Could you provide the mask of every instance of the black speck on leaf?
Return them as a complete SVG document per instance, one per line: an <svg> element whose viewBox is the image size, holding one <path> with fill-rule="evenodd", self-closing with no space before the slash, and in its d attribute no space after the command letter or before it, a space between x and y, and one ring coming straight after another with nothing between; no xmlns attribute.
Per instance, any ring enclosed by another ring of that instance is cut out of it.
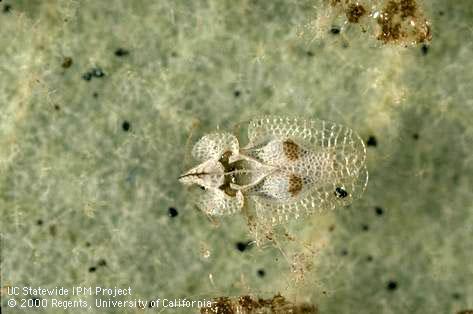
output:
<svg viewBox="0 0 473 314"><path fill-rule="evenodd" d="M91 273L96 271L98 269L94 266L93 266L89 268L89 272L91 272Z"/></svg>
<svg viewBox="0 0 473 314"><path fill-rule="evenodd" d="M241 252L242 252L248 249L249 247L249 242L237 242L236 244L236 248Z"/></svg>
<svg viewBox="0 0 473 314"><path fill-rule="evenodd" d="M168 216L173 218L177 216L178 216L178 212L176 208L172 207L171 206L168 210Z"/></svg>
<svg viewBox="0 0 473 314"><path fill-rule="evenodd" d="M117 48L119 49L116 49L114 53L115 55L115 56L119 57L123 57L129 55L129 51L125 49L121 48Z"/></svg>
<svg viewBox="0 0 473 314"><path fill-rule="evenodd" d="M384 211L383 208L379 207L375 207L375 209L376 215L380 216L383 215Z"/></svg>
<svg viewBox="0 0 473 314"><path fill-rule="evenodd" d="M258 276L260 277L264 277L266 274L264 269L259 269L257 272Z"/></svg>
<svg viewBox="0 0 473 314"><path fill-rule="evenodd" d="M122 127L123 131L128 132L130 130L131 126L130 122L126 121L125 120L122 124Z"/></svg>
<svg viewBox="0 0 473 314"><path fill-rule="evenodd" d="M92 74L91 72L87 72L82 75L82 79L84 79L86 81L90 81L92 78Z"/></svg>
<svg viewBox="0 0 473 314"><path fill-rule="evenodd" d="M429 50L429 46L425 44L424 43L421 47L421 51L424 56L428 54Z"/></svg>
<svg viewBox="0 0 473 314"><path fill-rule="evenodd" d="M366 143L367 143L367 146L372 146L376 147L377 145L377 139L373 136L369 136L369 137Z"/></svg>
<svg viewBox="0 0 473 314"><path fill-rule="evenodd" d="M398 285L396 281L395 281L392 280L388 282L386 288L388 289L386 290L392 291L396 290L398 287Z"/></svg>
<svg viewBox="0 0 473 314"><path fill-rule="evenodd" d="M337 27L332 27L330 30L331 33L335 35L338 35L340 33L340 29Z"/></svg>
<svg viewBox="0 0 473 314"><path fill-rule="evenodd" d="M3 12L5 13L9 13L10 12L12 7L10 6L12 5L6 4L5 4L3 8Z"/></svg>

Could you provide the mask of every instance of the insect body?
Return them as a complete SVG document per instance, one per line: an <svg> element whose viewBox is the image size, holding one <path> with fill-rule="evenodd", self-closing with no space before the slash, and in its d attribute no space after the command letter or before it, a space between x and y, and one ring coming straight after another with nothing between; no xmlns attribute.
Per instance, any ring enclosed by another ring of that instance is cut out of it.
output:
<svg viewBox="0 0 473 314"><path fill-rule="evenodd" d="M362 139L349 128L328 121L269 116L251 120L247 126L248 143L244 148L232 133L214 133L203 136L195 145L191 153L200 164L181 175L180 180L183 184L199 185L205 190L198 203L199 208L210 215L225 215L234 213L243 209L247 212L253 212L258 220L268 221L273 225L281 223L290 218L347 205L360 196L366 187L368 177L365 165L366 150Z"/></svg>

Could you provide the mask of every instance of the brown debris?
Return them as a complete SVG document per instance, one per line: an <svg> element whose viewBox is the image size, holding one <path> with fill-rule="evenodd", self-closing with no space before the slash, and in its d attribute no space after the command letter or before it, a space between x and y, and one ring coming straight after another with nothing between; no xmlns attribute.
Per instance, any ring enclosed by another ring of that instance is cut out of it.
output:
<svg viewBox="0 0 473 314"><path fill-rule="evenodd" d="M201 308L200 313L203 314L268 314L285 314L289 313L296 314L317 314L318 310L315 305L306 303L295 304L287 300L280 294L278 294L273 297L268 299L259 298L257 299L248 295L241 296L236 298L220 297L213 300L213 305L210 307Z"/></svg>
<svg viewBox="0 0 473 314"><path fill-rule="evenodd" d="M401 16L402 18L411 17L415 17L415 16L417 9L417 5L415 0L402 0L400 1L401 11Z"/></svg>
<svg viewBox="0 0 473 314"><path fill-rule="evenodd" d="M402 43L423 43L431 40L432 38L430 24L424 17L417 4L416 0L389 0L382 10L377 20L380 30L377 39L385 43L393 42Z"/></svg>
<svg viewBox="0 0 473 314"><path fill-rule="evenodd" d="M428 42L432 40L432 32L430 23L423 14L422 8L419 4L420 0L376 0L370 10L364 1L350 0L328 0L328 5L338 9L334 11L336 15L344 14L348 22L352 24L359 24L363 32L374 29L376 39L385 43L393 43L402 45L413 44L420 44ZM367 19L362 18L366 16L374 17ZM370 24L375 24L373 29Z"/></svg>
<svg viewBox="0 0 473 314"><path fill-rule="evenodd" d="M367 12L365 8L360 4L358 2L356 3L351 3L348 7L345 13L347 18L350 23L358 23L361 17L365 15Z"/></svg>

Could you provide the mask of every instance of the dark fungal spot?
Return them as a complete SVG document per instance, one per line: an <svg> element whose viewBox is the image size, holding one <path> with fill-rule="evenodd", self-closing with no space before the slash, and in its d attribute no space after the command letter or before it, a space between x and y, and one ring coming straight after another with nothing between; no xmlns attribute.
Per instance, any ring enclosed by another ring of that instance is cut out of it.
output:
<svg viewBox="0 0 473 314"><path fill-rule="evenodd" d="M369 262L373 261L373 257L370 255L368 255L366 259L367 262Z"/></svg>
<svg viewBox="0 0 473 314"><path fill-rule="evenodd" d="M94 266L90 267L89 267L88 271L92 273L96 271L98 269Z"/></svg>
<svg viewBox="0 0 473 314"><path fill-rule="evenodd" d="M233 94L235 95L233 96L237 98L241 95L241 91L237 90L235 90Z"/></svg>
<svg viewBox="0 0 473 314"><path fill-rule="evenodd" d="M12 5L6 4L3 6L3 11L4 13L8 13L10 12L12 7L10 6Z"/></svg>
<svg viewBox="0 0 473 314"><path fill-rule="evenodd" d="M264 269L259 269L257 272L258 276L260 277L264 277L266 274Z"/></svg>
<svg viewBox="0 0 473 314"><path fill-rule="evenodd" d="M117 48L119 49L116 49L114 53L115 55L115 56L119 57L123 57L129 55L129 51L125 49L121 48Z"/></svg>
<svg viewBox="0 0 473 314"><path fill-rule="evenodd" d="M177 215L178 217L178 212L176 208L172 207L171 206L168 210L168 216L172 218L176 217Z"/></svg>
<svg viewBox="0 0 473 314"><path fill-rule="evenodd" d="M373 136L369 136L368 140L366 142L367 146L372 146L376 147L377 145L377 139Z"/></svg>
<svg viewBox="0 0 473 314"><path fill-rule="evenodd" d="M92 74L91 72L87 72L82 75L82 79L86 81L90 81L92 78Z"/></svg>
<svg viewBox="0 0 473 314"><path fill-rule="evenodd" d="M100 259L98 262L98 266L99 266L103 267L107 265L107 263L105 259Z"/></svg>
<svg viewBox="0 0 473 314"><path fill-rule="evenodd" d="M375 211L376 215L380 216L384 214L384 212L383 208L379 207L375 207Z"/></svg>
<svg viewBox="0 0 473 314"><path fill-rule="evenodd" d="M369 230L369 226L367 224L363 224L362 226L362 230L364 231L368 231Z"/></svg>
<svg viewBox="0 0 473 314"><path fill-rule="evenodd" d="M338 187L337 187L334 192L337 197L340 198L344 198L348 196L348 192L343 189L344 188Z"/></svg>
<svg viewBox="0 0 473 314"><path fill-rule="evenodd" d="M358 23L361 17L365 15L366 14L366 10L361 4L357 3L351 3L348 7L346 12L346 16L349 22L352 23Z"/></svg>
<svg viewBox="0 0 473 314"><path fill-rule="evenodd" d="M97 78L100 78L105 76L105 74L101 68L96 68L92 69L90 73L91 73L91 75Z"/></svg>
<svg viewBox="0 0 473 314"><path fill-rule="evenodd" d="M36 224L40 226L43 225L43 220L42 219L38 219L36 222Z"/></svg>
<svg viewBox="0 0 473 314"><path fill-rule="evenodd" d="M335 34L333 35L338 35L340 33L340 29L337 27L333 27L330 29L330 33Z"/></svg>
<svg viewBox="0 0 473 314"><path fill-rule="evenodd" d="M424 56L428 54L429 48L429 46L425 44L424 43L421 47L421 51Z"/></svg>
<svg viewBox="0 0 473 314"><path fill-rule="evenodd" d="M66 69L71 67L73 63L73 59L70 57L64 57L62 64L62 66L65 70Z"/></svg>
<svg viewBox="0 0 473 314"><path fill-rule="evenodd" d="M130 130L131 126L130 122L126 121L123 121L122 126L123 131L128 132Z"/></svg>
<svg viewBox="0 0 473 314"><path fill-rule="evenodd" d="M314 55L315 54L311 51L307 51L307 53L306 53L308 57L313 57Z"/></svg>
<svg viewBox="0 0 473 314"><path fill-rule="evenodd" d="M242 252L248 249L249 247L250 242L245 242L247 243L243 242L240 241L236 243L235 247L241 252Z"/></svg>
<svg viewBox="0 0 473 314"><path fill-rule="evenodd" d="M389 291L393 291L397 289L398 287L398 283L396 281L392 280L388 281L386 288Z"/></svg>
<svg viewBox="0 0 473 314"><path fill-rule="evenodd" d="M60 110L60 106L56 104L55 103L54 108L57 112L58 111Z"/></svg>
<svg viewBox="0 0 473 314"><path fill-rule="evenodd" d="M419 138L419 134L418 133L414 133L412 136L412 137L414 140L418 140Z"/></svg>

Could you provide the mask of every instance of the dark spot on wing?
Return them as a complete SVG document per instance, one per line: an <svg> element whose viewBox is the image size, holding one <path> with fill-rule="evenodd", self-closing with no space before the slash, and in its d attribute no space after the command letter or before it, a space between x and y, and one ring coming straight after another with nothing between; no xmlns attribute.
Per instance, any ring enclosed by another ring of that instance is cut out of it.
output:
<svg viewBox="0 0 473 314"><path fill-rule="evenodd" d="M283 149L284 153L288 160L293 161L298 160L299 158L300 153L300 149L298 145L291 140L289 139L283 142Z"/></svg>
<svg viewBox="0 0 473 314"><path fill-rule="evenodd" d="M301 178L295 175L291 175L289 179L289 184L288 189L289 193L293 196L295 196L302 190L303 186L303 182Z"/></svg>

